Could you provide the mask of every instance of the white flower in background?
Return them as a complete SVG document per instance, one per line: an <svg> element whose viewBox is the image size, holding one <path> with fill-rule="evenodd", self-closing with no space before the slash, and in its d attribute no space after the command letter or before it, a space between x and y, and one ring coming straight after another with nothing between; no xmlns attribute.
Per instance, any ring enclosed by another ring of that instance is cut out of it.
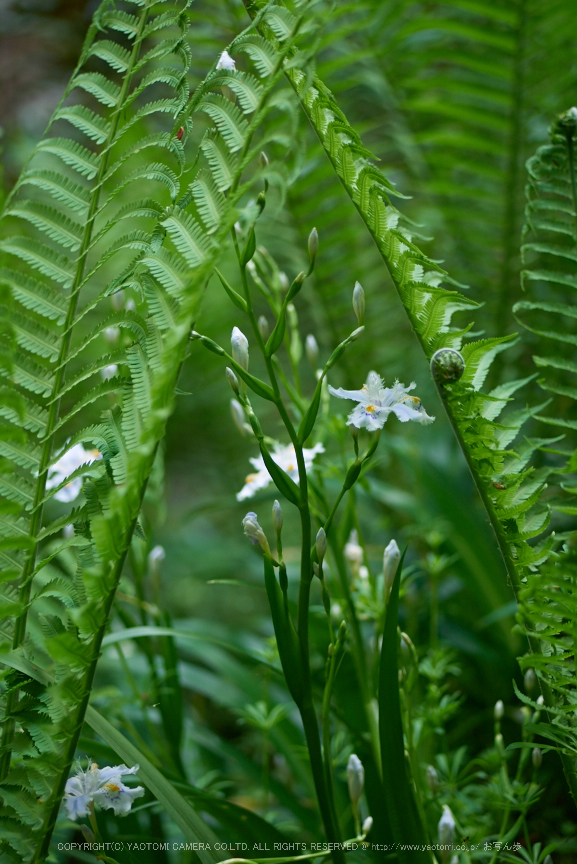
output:
<svg viewBox="0 0 577 864"><path fill-rule="evenodd" d="M350 533L348 540L344 548L344 556L353 574L358 574L363 561L363 549L359 544L357 531L354 528Z"/></svg>
<svg viewBox="0 0 577 864"><path fill-rule="evenodd" d="M108 380L112 378L117 374L118 370L118 366L115 364L111 364L100 370L101 375L104 380Z"/></svg>
<svg viewBox="0 0 577 864"><path fill-rule="evenodd" d="M361 390L352 391L341 388L336 389L328 385L329 392L334 396L355 401L359 403L348 416L348 423L358 428L365 428L370 431L376 431L382 429L392 411L402 422L415 421L425 425L433 422L435 418L427 415L420 401L417 397L409 395L409 391L415 388L417 384L413 383L407 387L396 381L392 388L384 388L382 378L375 372L371 370Z"/></svg>
<svg viewBox="0 0 577 864"><path fill-rule="evenodd" d="M91 803L96 803L103 809L113 809L115 815L126 815L130 811L134 799L141 797L145 794L144 788L140 786L133 788L126 786L122 781L122 776L135 774L139 768L138 764L131 768L123 765L99 769L96 763L92 763L85 772L79 767L76 774L68 779L65 789L64 801L68 817L73 820L88 815Z"/></svg>
<svg viewBox="0 0 577 864"><path fill-rule="evenodd" d="M220 56L216 66L216 70L235 71L236 69L235 62L225 49Z"/></svg>
<svg viewBox="0 0 577 864"><path fill-rule="evenodd" d="M47 491L60 485L75 471L82 465L89 464L102 458L101 454L97 449L85 450L82 444L76 444L65 453L49 468L46 486ZM56 500L68 503L76 499L82 488L82 477L76 477L53 495Z"/></svg>
<svg viewBox="0 0 577 864"><path fill-rule="evenodd" d="M266 487L271 481L271 477L265 465L263 456L249 459L256 471L246 477L245 486L236 496L238 501L251 497L258 491ZM291 478L294 482L299 483L298 467L294 445L283 445L276 443L271 452L271 457ZM303 450L303 454L306 472L309 471L317 454L324 452L324 446L319 443L312 448Z"/></svg>

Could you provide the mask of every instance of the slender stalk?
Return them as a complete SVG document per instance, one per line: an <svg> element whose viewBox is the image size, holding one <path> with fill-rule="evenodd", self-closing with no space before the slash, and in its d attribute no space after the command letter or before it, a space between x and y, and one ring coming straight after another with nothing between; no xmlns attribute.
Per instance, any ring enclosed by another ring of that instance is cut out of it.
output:
<svg viewBox="0 0 577 864"><path fill-rule="evenodd" d="M84 228L68 305L49 404L48 415L39 465L29 533L34 540L34 544L26 559L22 572L19 595L23 610L15 621L12 648L17 649L24 641L35 565L39 543L37 538L42 526L43 504L54 441L53 433L59 417L60 393L66 370L66 359L68 355L77 305L98 206L102 182L109 163L110 147L115 138L121 113L131 82L140 48L142 34L146 23L150 1L148 0L140 13L139 26L115 110L112 115L110 126L92 193L87 219ZM5 721L0 748L0 782L7 777L11 761L11 748L16 726L14 714L19 700L19 691L15 689L6 696Z"/></svg>
<svg viewBox="0 0 577 864"><path fill-rule="evenodd" d="M240 265L241 257L237 238L233 228L232 235L233 243L238 260L244 296L247 306L247 312L253 333L263 356L274 395L275 405L294 446L298 467L301 502L299 508L301 523L301 570L299 586L297 629L302 665L306 679L304 683L306 696L299 706L320 810L328 840L332 843L337 842L340 835L338 823L333 815L335 809L331 793L327 787L319 734L318 722L313 702L310 675L308 628L310 589L312 578L311 557L312 535L310 510L308 500L308 486L303 451L296 431L283 402L272 358L268 357L253 308L245 266ZM334 864L344 864L344 855L342 850L335 849L333 853Z"/></svg>

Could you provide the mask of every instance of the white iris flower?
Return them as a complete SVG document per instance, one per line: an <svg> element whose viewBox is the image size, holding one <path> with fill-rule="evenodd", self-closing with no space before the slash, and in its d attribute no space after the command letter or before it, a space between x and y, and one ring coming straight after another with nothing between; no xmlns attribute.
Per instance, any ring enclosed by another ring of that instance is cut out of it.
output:
<svg viewBox="0 0 577 864"><path fill-rule="evenodd" d="M129 768L124 764L119 766L99 768L96 763L92 763L86 771L78 768L77 773L68 779L65 789L64 800L68 817L72 820L89 815L90 805L95 802L103 809L112 809L116 815L126 815L131 809L134 799L141 797L146 793L143 786L131 788L122 783L122 776L138 773L139 765Z"/></svg>
<svg viewBox="0 0 577 864"><path fill-rule="evenodd" d="M48 470L48 478L46 484L46 491L61 485L74 471L83 465L90 464L102 458L101 453L96 449L86 451L81 443L73 446L56 461ZM56 500L68 503L76 499L82 488L82 477L76 477L60 489L54 496Z"/></svg>
<svg viewBox="0 0 577 864"><path fill-rule="evenodd" d="M216 70L235 71L236 68L234 60L225 49L221 54L216 66Z"/></svg>
<svg viewBox="0 0 577 864"><path fill-rule="evenodd" d="M256 492L268 486L272 479L266 467L262 455L249 460L257 472L247 475L243 489L236 495L238 502L254 496ZM283 469L296 484L299 480L298 467L294 445L283 445L276 443L271 452L272 459ZM324 452L324 446L319 443L312 448L303 450L305 469L309 471L317 454Z"/></svg>
<svg viewBox="0 0 577 864"><path fill-rule="evenodd" d="M375 372L371 370L361 390L346 390L342 388L335 389L329 385L329 392L334 396L355 401L359 403L348 416L348 423L358 428L365 428L370 431L376 431L382 429L392 411L402 422L415 421L425 425L433 422L435 418L427 415L420 401L417 397L409 395L409 391L415 388L416 384L412 383L407 387L396 380L392 388L384 388L382 378Z"/></svg>

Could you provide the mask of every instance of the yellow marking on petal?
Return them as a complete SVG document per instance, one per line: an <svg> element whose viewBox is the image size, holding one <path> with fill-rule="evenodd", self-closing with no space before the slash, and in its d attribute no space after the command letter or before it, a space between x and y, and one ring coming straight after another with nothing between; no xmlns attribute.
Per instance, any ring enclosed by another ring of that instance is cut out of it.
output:
<svg viewBox="0 0 577 864"><path fill-rule="evenodd" d="M106 783L108 784L104 784L104 788L106 788L109 792L114 793L119 792L121 788L117 785L113 783Z"/></svg>
<svg viewBox="0 0 577 864"><path fill-rule="evenodd" d="M421 402L419 398L414 396L408 395L407 395L403 398L402 402L403 401L411 400L415 405L420 406Z"/></svg>
<svg viewBox="0 0 577 864"><path fill-rule="evenodd" d="M367 405L364 410L368 413L374 413L375 409L375 406L371 405Z"/></svg>
<svg viewBox="0 0 577 864"><path fill-rule="evenodd" d="M256 474L249 474L245 479L245 483L251 483L255 481L258 475Z"/></svg>
<svg viewBox="0 0 577 864"><path fill-rule="evenodd" d="M287 467L287 471L293 471L295 470L295 466L293 464L289 464Z"/></svg>

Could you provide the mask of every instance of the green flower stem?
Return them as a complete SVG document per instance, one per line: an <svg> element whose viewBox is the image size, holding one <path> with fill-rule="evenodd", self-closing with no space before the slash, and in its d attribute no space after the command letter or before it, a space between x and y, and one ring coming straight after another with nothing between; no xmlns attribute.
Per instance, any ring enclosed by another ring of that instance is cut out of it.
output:
<svg viewBox="0 0 577 864"><path fill-rule="evenodd" d="M303 683L305 695L299 706L320 810L328 840L332 843L337 842L340 835L338 823L333 817L334 803L326 782L317 718L313 702L310 675L309 643L308 636L310 589L312 578L311 556L312 536L306 471L302 449L295 429L283 403L272 359L266 355L265 345L259 330L252 303L245 266L240 265L241 254L234 228L232 234L233 242L239 265L247 312L257 343L264 359L272 388L276 407L294 446L298 465L301 502L299 509L301 524L301 570L299 586L297 630L303 670L306 679ZM333 852L334 864L344 864L344 853L336 848Z"/></svg>
<svg viewBox="0 0 577 864"><path fill-rule="evenodd" d="M75 317L78 300L98 207L102 181L109 163L110 147L114 140L140 49L142 36L152 0L147 0L140 13L139 25L110 127L92 192L88 215L84 228L73 282L71 287L62 340L57 361L48 415L38 470L38 476L32 508L32 513L29 534L35 540L23 568L19 596L23 609L15 622L12 646L14 650L23 643L26 631L28 610L30 601L33 575L39 543L37 538L41 529L47 477L53 450L53 434L58 421L60 402L58 395L64 381L66 362L72 336L72 325ZM0 749L0 783L6 778L10 768L12 743L16 727L15 713L19 698L19 690L13 689L7 696L5 710L5 720Z"/></svg>
<svg viewBox="0 0 577 864"><path fill-rule="evenodd" d="M334 799L334 787L331 748L330 715L330 706L334 681L340 664L339 659L341 651L339 651L332 632L332 626L329 613L329 623L331 630L332 644L332 653L330 657L329 673L327 679L323 696L322 715L322 727L323 751L326 783L329 793L329 797L333 810L333 818L336 825L338 822Z"/></svg>
<svg viewBox="0 0 577 864"><path fill-rule="evenodd" d="M362 634L351 594L345 562L340 546L331 535L328 540L332 552L341 589L346 600L348 617L353 637L352 642L352 652L362 697L373 755L380 776L382 776L381 751L378 724L367 676L367 662Z"/></svg>

